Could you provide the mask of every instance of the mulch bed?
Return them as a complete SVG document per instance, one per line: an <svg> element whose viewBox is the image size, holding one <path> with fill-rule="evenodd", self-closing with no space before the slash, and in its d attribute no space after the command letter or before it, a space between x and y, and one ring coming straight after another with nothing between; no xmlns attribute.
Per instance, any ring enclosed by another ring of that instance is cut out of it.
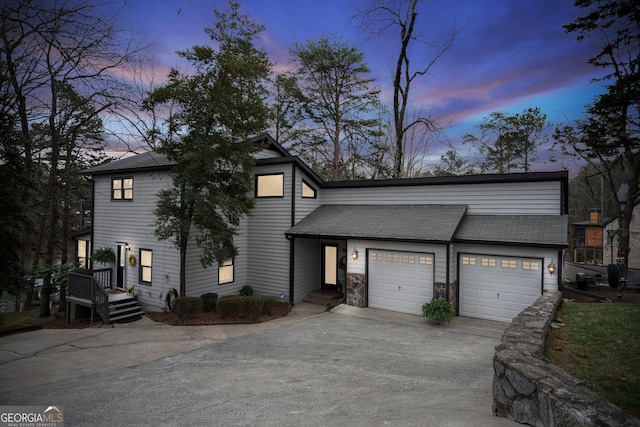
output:
<svg viewBox="0 0 640 427"><path fill-rule="evenodd" d="M0 337L14 334L42 329L76 329L90 327L111 327L111 325L105 325L98 319L92 325L89 318L82 318L71 321L68 325L66 322L66 313L55 313L51 316L46 318L34 317L28 318L24 323L5 327L0 327ZM181 322L173 312L147 312L146 315L152 320L170 325L181 326L215 325L236 324L246 324L255 323L249 320L237 317L220 318L219 314L215 312L201 312L196 316ZM266 322L272 320L288 315L292 308L289 303L282 303L278 302L270 315L266 315L261 317L258 323Z"/></svg>
<svg viewBox="0 0 640 427"><path fill-rule="evenodd" d="M182 326L212 325L225 324L249 324L254 322L250 320L238 317L233 317L221 318L217 312L204 312L198 313L195 317L180 321L174 312L147 312L146 315L151 319L157 322L161 322L169 325ZM282 303L278 302L271 314L262 316L258 322L260 323L286 316L291 310L291 305L288 303Z"/></svg>

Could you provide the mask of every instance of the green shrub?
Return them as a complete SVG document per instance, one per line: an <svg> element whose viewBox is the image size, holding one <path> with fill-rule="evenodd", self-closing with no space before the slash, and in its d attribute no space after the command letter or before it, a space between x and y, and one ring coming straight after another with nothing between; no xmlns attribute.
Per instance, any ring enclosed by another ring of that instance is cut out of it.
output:
<svg viewBox="0 0 640 427"><path fill-rule="evenodd" d="M102 248L95 249L91 257L94 262L98 262L104 264L115 262L116 255L111 247L106 246Z"/></svg>
<svg viewBox="0 0 640 427"><path fill-rule="evenodd" d="M190 297L189 296L176 298L173 302L173 310L176 314L179 320L182 321L195 316L202 311L203 302L200 297Z"/></svg>
<svg viewBox="0 0 640 427"><path fill-rule="evenodd" d="M243 296L252 296L253 294L253 289L249 284L245 285L240 289L240 295Z"/></svg>
<svg viewBox="0 0 640 427"><path fill-rule="evenodd" d="M263 312L264 302L264 297L255 296L232 296L221 298L218 302L218 312L222 318L231 317L240 317L255 322L259 321Z"/></svg>
<svg viewBox="0 0 640 427"><path fill-rule="evenodd" d="M426 317L435 322L439 323L444 321L449 322L455 311L451 303L450 303L444 299L439 298L437 299L433 298L429 303L425 303L422 307L422 311L423 317Z"/></svg>
<svg viewBox="0 0 640 427"><path fill-rule="evenodd" d="M275 307L277 303L277 298L275 297L263 297L264 303L262 314L265 315L270 315Z"/></svg>
<svg viewBox="0 0 640 427"><path fill-rule="evenodd" d="M203 311L207 312L211 312L216 311L217 301L218 303L218 294L216 293L206 293L202 295L201 295Z"/></svg>

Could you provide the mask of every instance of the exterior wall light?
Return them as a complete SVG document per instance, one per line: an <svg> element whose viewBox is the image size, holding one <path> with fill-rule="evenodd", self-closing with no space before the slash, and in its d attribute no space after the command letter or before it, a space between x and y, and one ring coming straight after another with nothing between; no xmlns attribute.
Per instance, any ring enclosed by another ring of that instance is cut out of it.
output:
<svg viewBox="0 0 640 427"><path fill-rule="evenodd" d="M352 253L351 252L351 256L354 261L358 259L358 252L354 246Z"/></svg>
<svg viewBox="0 0 640 427"><path fill-rule="evenodd" d="M555 273L556 269L556 265L553 262L548 265L548 270L551 275L553 275Z"/></svg>

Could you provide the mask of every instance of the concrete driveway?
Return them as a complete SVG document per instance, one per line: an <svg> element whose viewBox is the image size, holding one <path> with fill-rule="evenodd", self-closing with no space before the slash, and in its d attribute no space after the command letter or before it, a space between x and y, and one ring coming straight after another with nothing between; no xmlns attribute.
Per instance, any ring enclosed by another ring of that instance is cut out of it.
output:
<svg viewBox="0 0 640 427"><path fill-rule="evenodd" d="M376 310L341 306L328 313L321 313L318 307L299 303L288 317L257 325L174 327L155 324L147 319L113 328L93 328L78 330L45 330L0 338L0 405L56 405L63 408L67 426L87 425L240 426L359 426L508 426L520 425L491 415L492 356L506 324L456 317L449 325L433 326L420 317Z"/></svg>

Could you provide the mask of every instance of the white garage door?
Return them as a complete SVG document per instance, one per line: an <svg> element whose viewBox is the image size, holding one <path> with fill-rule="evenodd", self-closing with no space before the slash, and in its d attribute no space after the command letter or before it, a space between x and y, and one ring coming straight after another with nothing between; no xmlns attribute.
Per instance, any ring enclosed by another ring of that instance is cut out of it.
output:
<svg viewBox="0 0 640 427"><path fill-rule="evenodd" d="M433 293L433 254L410 253L391 251L369 250L368 307L379 308L394 311L420 315L422 305L431 300Z"/></svg>
<svg viewBox="0 0 640 427"><path fill-rule="evenodd" d="M460 294L459 311L460 315L504 322L510 322L523 310L528 307L542 294L542 259L537 259L482 255L460 254Z"/></svg>

